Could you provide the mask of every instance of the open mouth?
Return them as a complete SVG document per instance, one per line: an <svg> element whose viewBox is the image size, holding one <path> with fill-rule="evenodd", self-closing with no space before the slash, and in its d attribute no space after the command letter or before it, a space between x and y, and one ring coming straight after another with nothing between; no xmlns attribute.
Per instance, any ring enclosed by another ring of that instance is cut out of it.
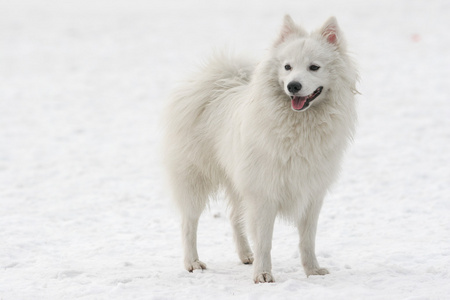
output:
<svg viewBox="0 0 450 300"><path fill-rule="evenodd" d="M298 96L291 96L291 100L292 108L297 111L301 111L307 108L312 101L320 95L323 89L322 85L316 89L313 93L307 96L302 97Z"/></svg>

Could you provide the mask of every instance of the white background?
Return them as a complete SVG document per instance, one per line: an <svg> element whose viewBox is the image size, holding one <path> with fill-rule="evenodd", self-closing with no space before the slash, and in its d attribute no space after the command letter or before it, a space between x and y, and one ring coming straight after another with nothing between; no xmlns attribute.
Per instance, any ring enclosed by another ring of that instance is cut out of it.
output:
<svg viewBox="0 0 450 300"><path fill-rule="evenodd" d="M16 1L0 0L0 299L312 299L450 299L450 116L450 2L445 0L301 1L130 1ZM276 283L256 285L251 281L252 267L240 264L233 243L224 203L213 203L201 218L199 229L199 254L210 269L189 273L183 269L178 218L165 191L159 159L159 118L162 106L171 89L215 49L226 47L261 57L275 39L286 12L309 30L317 29L331 14L336 16L360 68L359 124L355 141L347 153L341 177L326 199L319 223L317 251L319 261L332 274L306 278L300 263L296 230L290 224L276 223L272 254Z"/></svg>

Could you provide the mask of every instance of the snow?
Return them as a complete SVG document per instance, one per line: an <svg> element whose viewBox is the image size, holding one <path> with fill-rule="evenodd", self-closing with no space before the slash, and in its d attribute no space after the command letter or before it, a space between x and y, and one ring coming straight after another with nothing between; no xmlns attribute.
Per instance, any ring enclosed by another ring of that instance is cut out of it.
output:
<svg viewBox="0 0 450 300"><path fill-rule="evenodd" d="M450 299L450 200L448 196L450 179L450 67L449 2L445 0L295 1L155 1L133 0L100 1L14 0L0 3L0 299L299 299ZM183 269L178 218L165 192L158 153L160 110L169 91L215 48L227 46L260 57L275 38L285 12L310 30L320 26L331 14L337 17L360 67L359 123L357 137L347 154L340 180L326 199L319 223L317 250L319 262L330 270L331 275L305 277L297 249L298 239L295 227L281 222L276 224L272 254L276 283L255 285L251 279L252 267L240 264L235 249L224 203L213 203L201 218L199 229L199 253L209 270L189 273Z"/></svg>

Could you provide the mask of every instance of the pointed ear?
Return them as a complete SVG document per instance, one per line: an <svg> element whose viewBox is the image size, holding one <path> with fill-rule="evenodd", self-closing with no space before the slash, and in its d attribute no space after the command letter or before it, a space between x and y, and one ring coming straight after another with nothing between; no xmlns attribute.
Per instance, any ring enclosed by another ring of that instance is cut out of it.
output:
<svg viewBox="0 0 450 300"><path fill-rule="evenodd" d="M280 33L279 36L275 42L274 45L276 47L284 42L290 37L293 35L301 36L305 36L306 32L301 28L297 26L289 15L285 15L283 22L283 25Z"/></svg>
<svg viewBox="0 0 450 300"><path fill-rule="evenodd" d="M320 30L320 34L326 39L328 43L336 45L340 45L341 41L341 34L337 21L335 17L330 17L325 23Z"/></svg>

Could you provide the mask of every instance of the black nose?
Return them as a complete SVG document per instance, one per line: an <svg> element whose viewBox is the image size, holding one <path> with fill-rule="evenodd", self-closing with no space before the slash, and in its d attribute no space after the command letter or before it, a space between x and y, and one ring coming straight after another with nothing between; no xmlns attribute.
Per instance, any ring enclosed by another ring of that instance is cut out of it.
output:
<svg viewBox="0 0 450 300"><path fill-rule="evenodd" d="M294 82L290 82L287 86L288 91L293 94L294 94L301 90L302 86L299 82L293 81Z"/></svg>

